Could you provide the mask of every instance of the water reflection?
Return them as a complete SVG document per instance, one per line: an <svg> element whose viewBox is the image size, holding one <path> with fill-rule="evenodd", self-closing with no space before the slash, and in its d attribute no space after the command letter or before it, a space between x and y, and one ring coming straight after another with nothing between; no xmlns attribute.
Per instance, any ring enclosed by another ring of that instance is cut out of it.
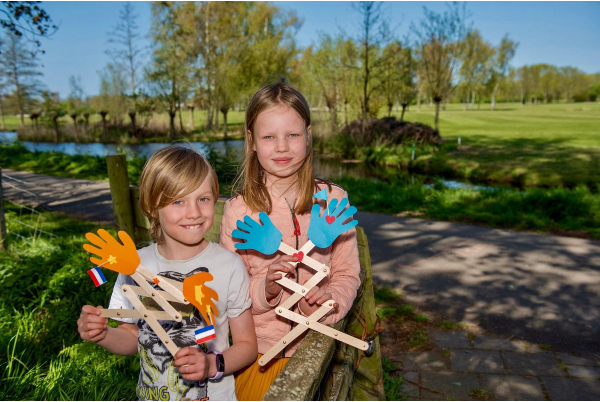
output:
<svg viewBox="0 0 600 402"><path fill-rule="evenodd" d="M366 178L385 181L392 178L399 179L407 183L424 183L428 186L433 186L434 178L426 175L416 174L390 167L372 167L365 163L343 162L337 159L315 156L313 164L316 176L334 181L343 176L358 178ZM79 144L72 142L65 143L37 142L23 141L22 145L31 151L48 152L52 151L64 153L70 155L82 155L103 156L123 153L133 157L149 157L159 150L171 144L167 143L123 144L122 145L97 143ZM202 142L193 142L187 143L202 154L206 156L211 149L223 155L243 155L244 147L244 140L233 140L231 141L220 141L208 143ZM486 186L478 186L463 182L452 180L444 180L436 179L447 187L452 188L472 188L476 189L491 188ZM17 140L17 132L0 132L0 143L9 144Z"/></svg>

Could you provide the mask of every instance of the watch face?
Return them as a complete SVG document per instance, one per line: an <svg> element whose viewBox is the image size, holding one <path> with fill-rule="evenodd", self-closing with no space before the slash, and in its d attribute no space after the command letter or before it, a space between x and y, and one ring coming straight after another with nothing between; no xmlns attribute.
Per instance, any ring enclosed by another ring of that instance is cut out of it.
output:
<svg viewBox="0 0 600 402"><path fill-rule="evenodd" d="M217 353L219 354L216 354L216 358L217 364L218 372L223 373L225 370L225 364L223 355L221 353Z"/></svg>

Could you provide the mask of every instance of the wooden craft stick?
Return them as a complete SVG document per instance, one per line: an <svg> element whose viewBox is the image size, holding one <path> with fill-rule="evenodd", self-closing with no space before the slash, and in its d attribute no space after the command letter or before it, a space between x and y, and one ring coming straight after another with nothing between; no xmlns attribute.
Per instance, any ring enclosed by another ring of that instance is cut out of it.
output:
<svg viewBox="0 0 600 402"><path fill-rule="evenodd" d="M139 272L145 279L149 281L157 284L168 293L170 294L180 302L186 304L190 304L183 295L182 290L182 284L176 281L173 281L156 274L141 265L139 265L136 272Z"/></svg>
<svg viewBox="0 0 600 402"><path fill-rule="evenodd" d="M286 309L275 308L277 314L297 323L302 325L335 339L362 350L367 350L369 346L368 343L359 339L346 334L340 331L320 323L311 316L306 317ZM329 309L333 308L334 300L330 300L323 304L323 305L328 307Z"/></svg>
<svg viewBox="0 0 600 402"><path fill-rule="evenodd" d="M172 355L175 356L179 349L177 347L158 322L154 315L157 312L148 310L139 299L130 285L123 285L122 288L123 292L134 307L137 310L141 313L142 317L152 329L163 343Z"/></svg>
<svg viewBox="0 0 600 402"><path fill-rule="evenodd" d="M309 289L284 276L281 279L274 281L285 287L293 291L297 294L305 295L307 294Z"/></svg>
<svg viewBox="0 0 600 402"><path fill-rule="evenodd" d="M159 293L150 285L148 283L140 273L136 271L131 276L138 285L145 291L145 295L151 294L150 295L155 302L170 316L172 320L179 322L181 321L181 312L178 312L168 301L164 299L160 293ZM136 290L136 294L140 294Z"/></svg>
<svg viewBox="0 0 600 402"><path fill-rule="evenodd" d="M175 302L179 303L179 300L178 300L168 293L164 291L155 289L153 288L153 292L148 294L145 290L140 287L129 285L133 287L138 295L146 297L151 297L152 299L152 293L160 294L164 299L171 302Z"/></svg>
<svg viewBox="0 0 600 402"><path fill-rule="evenodd" d="M279 306L283 308L289 309L304 297L304 294L298 293L294 293ZM309 291L323 279L327 275L322 272L317 272L314 276L309 279L303 286Z"/></svg>
<svg viewBox="0 0 600 402"><path fill-rule="evenodd" d="M325 268L329 273L329 268L325 265L315 260L310 257L305 253L303 257L301 262L316 271L321 271ZM292 247L282 242L280 242L279 250L288 255L293 255L298 253L298 251Z"/></svg>
<svg viewBox="0 0 600 402"><path fill-rule="evenodd" d="M263 355L259 361L259 366L264 366L275 357L278 356L283 349L309 329L307 326L300 324L293 329L270 349ZM328 306L322 306L310 316L317 320L323 317L329 310ZM277 307L276 312L279 310L283 310L282 307Z"/></svg>
<svg viewBox="0 0 600 402"><path fill-rule="evenodd" d="M141 313L134 309L101 309L101 317L110 318L123 318L144 319ZM168 313L161 311L154 311L153 313L154 317L158 320L172 320Z"/></svg>

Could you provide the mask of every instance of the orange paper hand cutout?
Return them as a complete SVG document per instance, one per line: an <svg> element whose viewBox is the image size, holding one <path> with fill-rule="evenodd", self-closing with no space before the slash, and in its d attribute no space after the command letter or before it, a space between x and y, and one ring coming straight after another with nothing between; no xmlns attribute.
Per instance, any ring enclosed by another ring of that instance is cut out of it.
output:
<svg viewBox="0 0 600 402"><path fill-rule="evenodd" d="M204 284L204 282L209 282L213 280L213 276L207 272L201 272L184 279L183 284L183 295L189 302L197 308L207 324L215 325L214 317L208 315L215 314L218 318L218 310L213 300L218 301L218 293Z"/></svg>
<svg viewBox="0 0 600 402"><path fill-rule="evenodd" d="M130 275L134 273L140 264L140 259L136 250L135 244L127 233L123 231L118 231L118 236L123 244L120 243L114 238L104 229L98 229L98 235L91 233L86 233L85 238L94 245L84 244L83 248L88 252L101 258L90 257L90 261L93 263L125 275Z"/></svg>

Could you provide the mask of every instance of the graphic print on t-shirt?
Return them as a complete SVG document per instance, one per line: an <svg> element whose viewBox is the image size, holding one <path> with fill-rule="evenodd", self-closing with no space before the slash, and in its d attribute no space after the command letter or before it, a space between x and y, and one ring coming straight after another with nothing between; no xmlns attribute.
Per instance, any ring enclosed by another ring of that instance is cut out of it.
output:
<svg viewBox="0 0 600 402"><path fill-rule="evenodd" d="M173 357L152 329L143 320L139 320L137 324L139 332L138 339L138 348L140 356L140 366L141 374L138 381L137 392L138 398L146 400L204 400L208 399L206 383L202 387L196 382L187 381L180 377L178 369L173 364ZM195 307L191 304L186 305L172 302L173 307L182 313L182 322L170 321L158 321L178 348L190 346L196 346L196 341L194 331L207 325ZM163 277L181 282L186 278L200 272L210 272L207 268L201 267L184 274L172 271L160 272ZM143 298L142 303L149 309L161 310L152 298ZM206 353L206 343L199 346ZM154 288L159 289L158 285L152 284Z"/></svg>

